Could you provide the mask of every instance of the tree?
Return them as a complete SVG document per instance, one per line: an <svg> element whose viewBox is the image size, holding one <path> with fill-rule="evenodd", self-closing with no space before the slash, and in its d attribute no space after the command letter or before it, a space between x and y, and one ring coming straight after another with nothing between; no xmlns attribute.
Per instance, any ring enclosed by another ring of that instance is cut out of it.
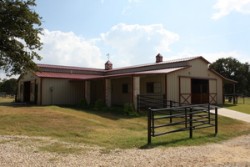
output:
<svg viewBox="0 0 250 167"><path fill-rule="evenodd" d="M34 11L33 11L32 7L36 6L35 0L1 0L0 3L0 69L4 70L7 75L20 74L26 71L32 70L36 70L37 68L36 64L34 63L34 59L40 60L42 57L36 52L41 49L42 44L40 41L39 35L42 34L41 21L41 17Z"/></svg>
<svg viewBox="0 0 250 167"><path fill-rule="evenodd" d="M14 78L10 78L12 79L6 80L6 79L1 82L0 85L0 92L5 92L7 94L12 95L16 94L17 86L17 80Z"/></svg>
<svg viewBox="0 0 250 167"><path fill-rule="evenodd" d="M210 67L225 77L236 81L238 82L236 88L236 92L239 93L249 94L250 88L249 86L250 82L249 64L247 63L244 64L240 62L236 59L231 57L227 58L223 58L219 59L215 62L210 65ZM232 93L232 87L231 87L227 85L225 87L225 93Z"/></svg>

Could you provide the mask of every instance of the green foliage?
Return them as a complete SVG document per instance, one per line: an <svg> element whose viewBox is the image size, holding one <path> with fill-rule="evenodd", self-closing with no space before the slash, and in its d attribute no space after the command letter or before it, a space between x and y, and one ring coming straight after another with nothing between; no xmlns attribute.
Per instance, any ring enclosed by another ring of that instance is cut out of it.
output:
<svg viewBox="0 0 250 167"><path fill-rule="evenodd" d="M138 114L135 110L132 104L130 103L125 103L123 107L123 111L126 115L133 116L138 116Z"/></svg>
<svg viewBox="0 0 250 167"><path fill-rule="evenodd" d="M80 100L80 102L79 107L84 108L88 108L89 106L86 100L87 99L84 99Z"/></svg>
<svg viewBox="0 0 250 167"><path fill-rule="evenodd" d="M238 111L243 113L250 114L250 99L249 97L245 97L243 100L243 98L239 98L238 101L239 102L235 105L231 103L227 103L227 101L224 105L224 107L225 107L232 110Z"/></svg>
<svg viewBox="0 0 250 167"><path fill-rule="evenodd" d="M0 82L0 92L5 92L7 94L12 95L16 94L17 86L17 80L14 78L12 78L8 80L2 80L4 81Z"/></svg>
<svg viewBox="0 0 250 167"><path fill-rule="evenodd" d="M106 106L103 100L99 99L97 100L96 101L94 105L94 109L97 110L101 110L106 107Z"/></svg>
<svg viewBox="0 0 250 167"><path fill-rule="evenodd" d="M237 60L237 59L230 57L226 58L223 58L219 59L215 62L210 65L210 67L219 73L223 76L230 79L234 80L238 82L236 85L236 93L241 93L250 95L250 68L248 63L242 63ZM225 93L233 93L233 86L231 85L225 85Z"/></svg>
<svg viewBox="0 0 250 167"><path fill-rule="evenodd" d="M35 0L1 0L0 3L0 65L0 69L4 69L7 75L19 74L29 70L36 70L37 67L33 60L36 59L40 60L41 58L36 51L41 49L41 44L39 36L42 32L41 26L41 19L37 13L33 9L34 6L36 6Z"/></svg>

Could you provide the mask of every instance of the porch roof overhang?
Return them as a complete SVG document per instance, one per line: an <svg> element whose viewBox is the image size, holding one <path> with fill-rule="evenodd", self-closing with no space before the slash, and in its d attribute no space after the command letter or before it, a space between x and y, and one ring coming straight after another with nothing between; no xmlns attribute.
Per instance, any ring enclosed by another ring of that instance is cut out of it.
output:
<svg viewBox="0 0 250 167"><path fill-rule="evenodd" d="M45 72L36 72L35 75L42 78L50 78L65 79L80 80L84 80L100 77L102 77L98 75L94 75L80 74L75 74L65 73L61 73Z"/></svg>
<svg viewBox="0 0 250 167"><path fill-rule="evenodd" d="M126 73L110 75L98 75L80 74L60 73L48 72L36 72L35 75L42 78L53 78L62 79L79 80L87 80L100 79L118 77L135 76L147 75L162 74L166 74L174 72L180 70L188 68L189 66L185 67L180 67L157 70L155 70L136 72Z"/></svg>
<svg viewBox="0 0 250 167"><path fill-rule="evenodd" d="M214 70L215 69L209 68L210 71L214 73L220 77L221 77L224 82L224 84L236 84L239 82L225 77Z"/></svg>
<svg viewBox="0 0 250 167"><path fill-rule="evenodd" d="M138 76L143 75L147 75L162 74L166 74L180 70L187 68L189 67L178 67L174 68L171 68L156 70L145 71L137 72L128 73L118 74L104 76L110 78L110 77L114 77L129 76L134 75Z"/></svg>

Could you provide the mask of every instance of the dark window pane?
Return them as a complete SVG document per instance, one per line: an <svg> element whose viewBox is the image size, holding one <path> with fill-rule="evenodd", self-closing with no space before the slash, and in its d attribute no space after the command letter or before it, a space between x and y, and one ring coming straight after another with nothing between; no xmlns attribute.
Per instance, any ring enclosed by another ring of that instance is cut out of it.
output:
<svg viewBox="0 0 250 167"><path fill-rule="evenodd" d="M147 90L147 93L154 93L154 83L152 82L148 82L146 86Z"/></svg>
<svg viewBox="0 0 250 167"><path fill-rule="evenodd" d="M128 84L122 84L122 93L128 93L129 88L128 90Z"/></svg>

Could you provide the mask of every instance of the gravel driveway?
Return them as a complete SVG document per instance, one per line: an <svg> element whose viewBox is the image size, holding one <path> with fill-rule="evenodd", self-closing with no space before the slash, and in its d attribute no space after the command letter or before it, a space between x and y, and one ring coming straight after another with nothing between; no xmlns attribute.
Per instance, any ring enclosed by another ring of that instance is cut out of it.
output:
<svg viewBox="0 0 250 167"><path fill-rule="evenodd" d="M97 147L93 147L82 145L76 145L62 142L43 137L10 136L0 136L0 167L19 166L61 166L130 166L140 166L144 167L151 166L211 166L244 166L242 167L250 166L250 135L246 135L229 140L219 144L209 144L201 146L172 147L168 148L161 147L149 149L129 149L123 150L119 149L110 151ZM70 148L81 148L81 151L74 153L69 153L65 154L61 153L54 153L43 151L39 148L55 143L56 142L62 144Z"/></svg>

